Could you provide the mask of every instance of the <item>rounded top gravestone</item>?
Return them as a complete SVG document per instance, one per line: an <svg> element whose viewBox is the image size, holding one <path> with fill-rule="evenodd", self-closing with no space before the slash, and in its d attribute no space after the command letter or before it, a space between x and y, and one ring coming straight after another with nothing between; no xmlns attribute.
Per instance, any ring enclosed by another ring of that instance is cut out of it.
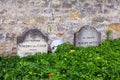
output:
<svg viewBox="0 0 120 80"><path fill-rule="evenodd" d="M95 28L88 25L84 26L80 29L81 30L76 33L75 34L75 43L74 41L75 46L81 46L85 47L92 46L98 46L100 44L101 40L101 35Z"/></svg>
<svg viewBox="0 0 120 80"><path fill-rule="evenodd" d="M17 37L17 54L21 57L23 57L29 55L34 55L35 53L42 52L48 52L48 39L42 32L37 29L31 29L27 31L22 34L21 36Z"/></svg>

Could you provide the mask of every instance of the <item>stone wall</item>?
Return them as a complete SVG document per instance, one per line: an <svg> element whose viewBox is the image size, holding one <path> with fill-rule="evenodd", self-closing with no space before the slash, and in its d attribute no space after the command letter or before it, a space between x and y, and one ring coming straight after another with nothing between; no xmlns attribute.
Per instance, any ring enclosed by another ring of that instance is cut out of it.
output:
<svg viewBox="0 0 120 80"><path fill-rule="evenodd" d="M32 28L36 28L43 32L46 35L48 35L49 41L50 42L54 39L58 38L62 38L65 42L68 41L72 43L73 43L74 37L74 33L78 31L81 27L85 25L89 25L94 27L100 32L101 32L102 39L105 39L106 37L106 31L111 30L112 30L111 38L120 38L120 0L0 0L0 53L3 53L7 55L14 55L12 54L16 53L16 40L17 36L21 35L24 31Z"/></svg>

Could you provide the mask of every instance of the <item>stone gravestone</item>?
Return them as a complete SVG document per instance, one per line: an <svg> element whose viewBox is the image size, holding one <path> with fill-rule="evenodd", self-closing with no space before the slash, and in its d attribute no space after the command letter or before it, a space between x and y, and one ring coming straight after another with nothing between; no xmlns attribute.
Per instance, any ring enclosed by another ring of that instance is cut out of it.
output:
<svg viewBox="0 0 120 80"><path fill-rule="evenodd" d="M58 46L64 43L63 40L59 39L56 39L55 41L54 39L50 45L51 51L53 53L57 50L57 46Z"/></svg>
<svg viewBox="0 0 120 80"><path fill-rule="evenodd" d="M21 57L23 57L29 55L33 55L38 52L48 52L48 41L47 37L42 34L39 30L35 29L31 29L26 32L21 35L23 36L19 36L17 39L17 54Z"/></svg>
<svg viewBox="0 0 120 80"><path fill-rule="evenodd" d="M93 27L87 25L85 26L80 29L81 30L76 33L75 34L75 41L74 39L75 43L74 41L75 46L81 46L85 47L92 46L98 46L100 44L101 40L101 34Z"/></svg>

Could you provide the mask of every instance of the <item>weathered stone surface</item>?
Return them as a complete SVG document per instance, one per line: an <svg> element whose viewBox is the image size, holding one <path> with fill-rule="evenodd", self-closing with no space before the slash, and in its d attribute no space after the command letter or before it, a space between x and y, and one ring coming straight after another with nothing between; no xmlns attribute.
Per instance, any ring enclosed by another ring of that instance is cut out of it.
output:
<svg viewBox="0 0 120 80"><path fill-rule="evenodd" d="M23 33L23 35L19 37L18 36L17 43L17 54L22 57L29 55L34 55L35 53L42 52L48 52L48 41L47 37L42 34L39 30L35 29L31 29L31 30L26 31L28 32Z"/></svg>
<svg viewBox="0 0 120 80"><path fill-rule="evenodd" d="M111 40L112 39L120 38L120 31L111 31L110 36Z"/></svg>
<svg viewBox="0 0 120 80"><path fill-rule="evenodd" d="M16 35L13 33L7 33L6 36L6 41L9 42L14 42L15 41Z"/></svg>
<svg viewBox="0 0 120 80"><path fill-rule="evenodd" d="M119 24L115 23L117 24L112 24L108 25L108 30L111 30L120 31L120 24Z"/></svg>
<svg viewBox="0 0 120 80"><path fill-rule="evenodd" d="M0 30L0 43L4 43L5 41L6 33L4 33L4 30Z"/></svg>
<svg viewBox="0 0 120 80"><path fill-rule="evenodd" d="M94 24L101 23L103 23L106 19L103 17L98 16L98 17L93 18L92 21Z"/></svg>
<svg viewBox="0 0 120 80"><path fill-rule="evenodd" d="M81 17L80 16L78 13L70 13L69 18L77 19Z"/></svg>
<svg viewBox="0 0 120 80"><path fill-rule="evenodd" d="M108 30L112 31L111 32L110 35L111 40L112 39L120 38L120 24L116 23L117 24L112 24L108 25Z"/></svg>
<svg viewBox="0 0 120 80"><path fill-rule="evenodd" d="M0 20L0 26L2 23L3 19L1 17Z"/></svg>
<svg viewBox="0 0 120 80"><path fill-rule="evenodd" d="M78 46L88 47L89 46L98 46L100 44L101 40L101 36L99 32L93 27L87 25L83 27L82 27L80 31L79 32L75 34L75 45Z"/></svg>
<svg viewBox="0 0 120 80"><path fill-rule="evenodd" d="M101 33L101 40L103 40L107 38L107 35L106 34L108 30L108 25L104 24L99 24L95 27L97 30L98 31Z"/></svg>
<svg viewBox="0 0 120 80"><path fill-rule="evenodd" d="M87 25L95 26L95 27L101 34L101 39L106 39L106 34L107 30L112 29L112 33L110 34L117 34L115 35L110 35L116 39L120 31L119 32L119 28L108 27L110 24L115 23L120 23L120 0L0 0L0 44L3 43L7 43L14 44L9 47L3 50L4 52L8 53L8 52L12 53L12 49L9 48L15 48L17 40L16 42L16 36L18 36L24 31L28 29L31 29L36 28L40 30L45 34L52 35L50 34L55 35L53 39L53 37L49 37L49 42L50 42L55 39L59 39L57 38L63 39L66 43L67 41L73 44L74 40L74 38L73 34L79 30L82 26ZM8 49L9 51L4 51ZM3 52L1 51L0 51L1 54Z"/></svg>

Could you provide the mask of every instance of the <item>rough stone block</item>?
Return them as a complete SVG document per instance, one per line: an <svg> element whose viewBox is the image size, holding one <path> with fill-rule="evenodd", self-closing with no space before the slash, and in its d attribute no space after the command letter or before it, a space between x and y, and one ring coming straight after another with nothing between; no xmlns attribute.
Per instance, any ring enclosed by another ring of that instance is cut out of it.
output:
<svg viewBox="0 0 120 80"><path fill-rule="evenodd" d="M112 24L108 25L108 30L111 30L120 31L120 24L119 23L117 24Z"/></svg>

